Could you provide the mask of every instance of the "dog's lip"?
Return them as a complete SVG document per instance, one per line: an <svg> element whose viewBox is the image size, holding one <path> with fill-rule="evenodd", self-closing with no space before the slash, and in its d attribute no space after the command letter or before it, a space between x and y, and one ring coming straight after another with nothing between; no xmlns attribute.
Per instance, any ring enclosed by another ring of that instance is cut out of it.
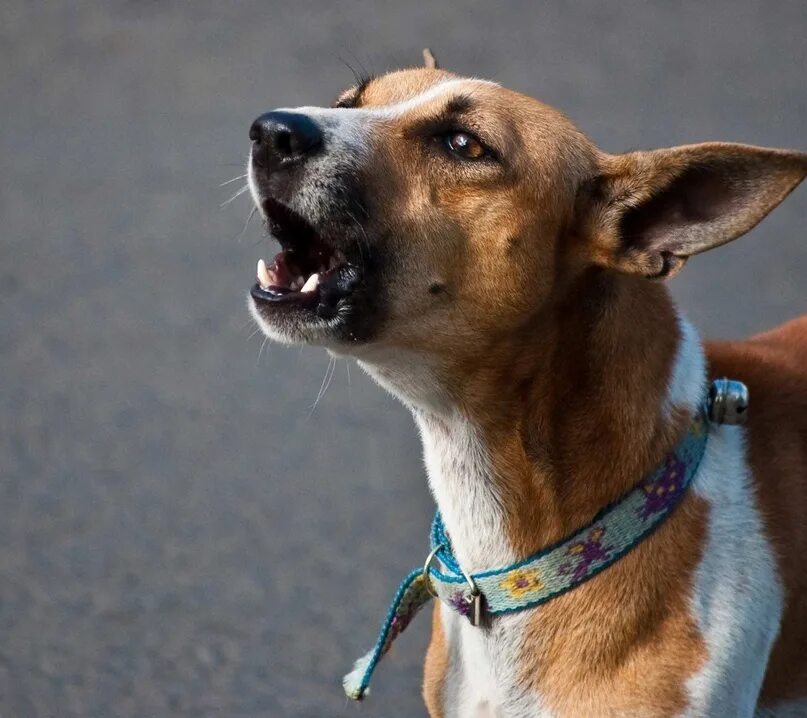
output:
<svg viewBox="0 0 807 718"><path fill-rule="evenodd" d="M278 311L283 307L300 309L310 311L320 318L327 319L338 316L340 308L362 284L362 275L355 265L345 262L337 265L317 277L316 281L310 282L311 286L297 289L262 284L260 280L253 285L250 291L250 295L257 305Z"/></svg>
<svg viewBox="0 0 807 718"><path fill-rule="evenodd" d="M318 298L318 292L298 292L263 286L257 281L251 288L250 293L253 299L261 303L268 304L294 304L302 306L315 306Z"/></svg>

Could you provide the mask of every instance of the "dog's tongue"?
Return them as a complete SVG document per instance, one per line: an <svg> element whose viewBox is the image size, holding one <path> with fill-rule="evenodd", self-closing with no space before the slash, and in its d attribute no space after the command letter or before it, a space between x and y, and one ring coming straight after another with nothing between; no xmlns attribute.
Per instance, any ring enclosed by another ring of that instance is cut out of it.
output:
<svg viewBox="0 0 807 718"><path fill-rule="evenodd" d="M277 286L289 289L297 278L291 270L288 261L288 251L282 251L275 256L270 272L274 274L274 282Z"/></svg>

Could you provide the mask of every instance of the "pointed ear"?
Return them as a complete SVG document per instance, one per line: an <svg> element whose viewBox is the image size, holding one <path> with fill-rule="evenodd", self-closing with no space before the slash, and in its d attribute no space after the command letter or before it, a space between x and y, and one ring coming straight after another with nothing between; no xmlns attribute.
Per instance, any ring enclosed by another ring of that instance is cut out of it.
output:
<svg viewBox="0 0 807 718"><path fill-rule="evenodd" d="M422 52L424 63L425 68L430 69L440 69L437 61L431 50L428 48L424 48Z"/></svg>
<svg viewBox="0 0 807 718"><path fill-rule="evenodd" d="M807 154L728 143L707 143L646 152L603 157L600 175L586 183L579 194L577 210L581 229L592 245L595 262L603 266L655 278L671 276L681 269L689 257L733 240L750 230L784 199L807 176Z"/></svg>

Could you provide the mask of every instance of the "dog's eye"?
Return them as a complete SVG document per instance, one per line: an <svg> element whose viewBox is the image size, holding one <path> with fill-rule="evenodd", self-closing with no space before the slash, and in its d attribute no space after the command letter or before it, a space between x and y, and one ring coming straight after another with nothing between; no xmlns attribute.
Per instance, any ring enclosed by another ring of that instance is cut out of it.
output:
<svg viewBox="0 0 807 718"><path fill-rule="evenodd" d="M486 156L486 150L483 144L474 136L466 132L458 131L454 131L445 135L444 140L445 144L449 151L460 156L465 159L475 160Z"/></svg>

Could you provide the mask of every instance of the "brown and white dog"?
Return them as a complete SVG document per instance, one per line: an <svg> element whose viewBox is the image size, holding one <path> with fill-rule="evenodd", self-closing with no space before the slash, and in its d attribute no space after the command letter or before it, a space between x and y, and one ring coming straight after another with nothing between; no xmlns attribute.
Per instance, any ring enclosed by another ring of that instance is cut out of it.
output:
<svg viewBox="0 0 807 718"><path fill-rule="evenodd" d="M497 85L428 67L388 73L346 90L332 106L271 111L253 123L249 183L256 204L283 250L271 264L261 261L249 307L266 334L279 342L313 344L353 358L411 409L422 436L429 482L461 565L468 573L506 566L576 531L658 465L685 430L703 395L707 378L725 376L746 382L752 399L748 425L715 427L698 474L679 508L658 531L602 574L540 607L496 619L483 631L441 604L435 607L423 692L431 717L806 716L807 705L807 316L743 342L702 345L695 330L676 308L662 279L679 272L689 257L747 233L807 175L806 154L725 143L711 143L616 155L601 152L556 109Z"/></svg>

